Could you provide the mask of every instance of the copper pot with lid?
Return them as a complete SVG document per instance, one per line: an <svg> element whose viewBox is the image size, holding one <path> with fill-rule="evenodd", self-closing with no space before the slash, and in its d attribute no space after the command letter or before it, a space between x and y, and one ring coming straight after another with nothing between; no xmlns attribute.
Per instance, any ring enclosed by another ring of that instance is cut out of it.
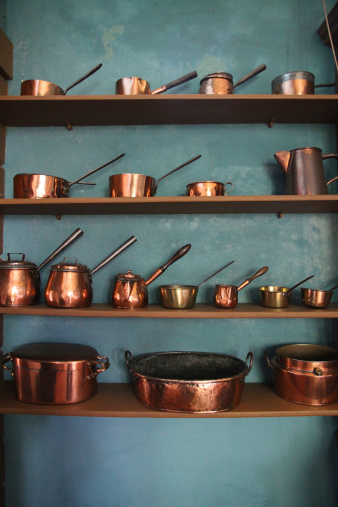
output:
<svg viewBox="0 0 338 507"><path fill-rule="evenodd" d="M27 403L40 404L68 404L82 402L90 398L96 393L97 387L96 376L102 372L108 369L110 365L107 357L101 357L93 347L78 344L66 343L31 343L19 347L3 356L1 363L4 369L9 371L14 379L16 395L19 401ZM12 369L6 365L10 360L14 364Z"/></svg>
<svg viewBox="0 0 338 507"><path fill-rule="evenodd" d="M148 293L147 286L157 278L172 264L185 255L190 249L192 245L188 244L178 250L164 265L160 267L146 280L145 280L139 275L133 273L129 270L124 274L119 274L114 278L116 278L112 293L112 305L117 308L122 309L134 309L146 307L148 303Z"/></svg>
<svg viewBox="0 0 338 507"><path fill-rule="evenodd" d="M57 264L51 267L49 278L45 290L45 300L48 306L59 308L74 308L87 307L91 305L93 296L92 285L92 275L102 268L115 258L130 246L138 240L132 236L98 265L91 270L85 265L77 262L67 261L64 258L64 262Z"/></svg>
<svg viewBox="0 0 338 507"><path fill-rule="evenodd" d="M25 254L21 253L8 253L6 261L0 260L0 306L5 306L18 307L35 305L39 303L40 285L40 278L39 274L41 269L45 266L79 237L84 233L79 227L46 259L38 266L30 261L25 260ZM22 259L14 259L13 255L19 255Z"/></svg>

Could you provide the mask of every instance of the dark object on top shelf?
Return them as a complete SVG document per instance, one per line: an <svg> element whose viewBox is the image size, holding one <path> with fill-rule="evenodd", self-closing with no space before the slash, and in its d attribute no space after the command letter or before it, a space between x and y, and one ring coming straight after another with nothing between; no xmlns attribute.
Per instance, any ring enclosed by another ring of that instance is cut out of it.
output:
<svg viewBox="0 0 338 507"><path fill-rule="evenodd" d="M328 15L328 19L332 38L334 45L338 47L338 1L332 9ZM317 31L318 35L320 36L326 46L331 46L329 36L325 19Z"/></svg>

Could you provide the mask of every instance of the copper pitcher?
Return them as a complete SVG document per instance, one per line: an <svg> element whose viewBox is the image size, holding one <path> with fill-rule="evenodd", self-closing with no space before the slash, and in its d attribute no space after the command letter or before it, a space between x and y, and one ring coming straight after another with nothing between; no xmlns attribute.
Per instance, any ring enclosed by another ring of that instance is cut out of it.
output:
<svg viewBox="0 0 338 507"><path fill-rule="evenodd" d="M265 267L260 268L256 273L247 279L241 284L238 287L234 285L224 285L220 284L216 285L216 288L214 298L214 303L216 307L223 308L233 308L237 305L238 301L238 292L251 283L255 279L265 274L269 270L268 266L263 266Z"/></svg>
<svg viewBox="0 0 338 507"><path fill-rule="evenodd" d="M125 274L117 274L112 293L112 304L115 308L126 309L133 309L146 307L148 303L148 293L147 286L151 283L165 271L168 267L186 254L190 249L192 245L188 244L180 249L171 257L169 261L159 268L145 281L140 275L133 274L129 269Z"/></svg>

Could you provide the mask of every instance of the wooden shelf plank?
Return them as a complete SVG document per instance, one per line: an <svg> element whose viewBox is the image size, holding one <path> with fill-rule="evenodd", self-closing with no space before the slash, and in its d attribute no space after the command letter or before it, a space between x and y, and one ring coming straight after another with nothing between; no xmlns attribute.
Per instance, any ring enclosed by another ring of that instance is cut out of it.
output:
<svg viewBox="0 0 338 507"><path fill-rule="evenodd" d="M203 318L221 319L236 318L338 318L338 303L331 303L327 309L321 309L311 308L298 304L291 305L287 308L279 309L265 308L258 304L244 303L239 303L234 309L220 309L210 304L197 303L193 308L185 310L178 310L166 309L159 305L149 305L144 308L131 310L127 309L118 309L114 308L109 304L101 304L97 303L87 308L77 308L73 309L53 308L49 307L45 304L40 304L35 306L21 307L0 307L0 314L9 315L55 316L70 317L144 318L188 318L192 319Z"/></svg>
<svg viewBox="0 0 338 507"><path fill-rule="evenodd" d="M41 97L19 96L0 97L0 122L9 127L65 126L81 126L187 124L268 124L272 121L276 123L336 123L338 115L338 106L337 95L311 95L297 96L275 95L207 95L191 94L187 95L173 94L151 96L147 95L125 96L113 95L91 96L49 96Z"/></svg>
<svg viewBox="0 0 338 507"><path fill-rule="evenodd" d="M14 381L3 381L0 385L0 413L9 414L44 415L71 416L96 417L122 417L145 418L236 418L259 417L288 417L311 416L338 416L338 403L324 407L316 407L301 405L285 401L275 394L271 385L262 383L245 383L242 400L236 408L228 412L208 413L201 413L197 414L157 411L146 408L136 399L133 384L112 384L98 383L98 393L89 400L78 404L62 405L39 405L29 404L17 401L14 391Z"/></svg>
<svg viewBox="0 0 338 507"><path fill-rule="evenodd" d="M0 199L0 214L15 215L43 215L48 214L59 215L129 214L222 214L253 213L274 213L278 214L299 213L338 213L338 195L318 195L308 196L286 195L251 195L248 196L202 197L176 196L164 197L120 198L70 198L48 199Z"/></svg>

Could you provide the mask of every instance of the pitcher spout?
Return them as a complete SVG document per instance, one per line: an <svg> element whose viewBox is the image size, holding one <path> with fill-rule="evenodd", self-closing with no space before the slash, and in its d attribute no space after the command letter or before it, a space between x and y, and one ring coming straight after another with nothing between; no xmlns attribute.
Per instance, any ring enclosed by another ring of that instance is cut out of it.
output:
<svg viewBox="0 0 338 507"><path fill-rule="evenodd" d="M274 154L274 156L284 171L286 173L287 173L291 156L291 152L289 151L279 151Z"/></svg>

